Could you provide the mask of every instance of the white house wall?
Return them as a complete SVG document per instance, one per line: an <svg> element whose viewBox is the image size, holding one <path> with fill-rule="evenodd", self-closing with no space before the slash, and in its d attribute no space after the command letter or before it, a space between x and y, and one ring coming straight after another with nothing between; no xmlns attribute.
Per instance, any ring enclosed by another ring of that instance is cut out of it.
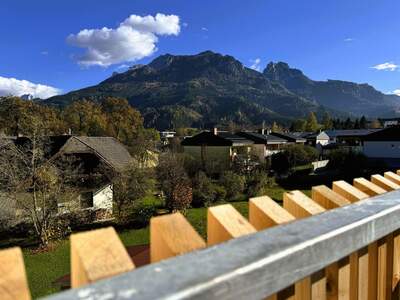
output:
<svg viewBox="0 0 400 300"><path fill-rule="evenodd" d="M109 185L93 194L93 205L94 209L112 209L113 199L113 194L112 185Z"/></svg>
<svg viewBox="0 0 400 300"><path fill-rule="evenodd" d="M367 157L376 158L400 158L400 141L366 141L365 140L363 149L364 153Z"/></svg>

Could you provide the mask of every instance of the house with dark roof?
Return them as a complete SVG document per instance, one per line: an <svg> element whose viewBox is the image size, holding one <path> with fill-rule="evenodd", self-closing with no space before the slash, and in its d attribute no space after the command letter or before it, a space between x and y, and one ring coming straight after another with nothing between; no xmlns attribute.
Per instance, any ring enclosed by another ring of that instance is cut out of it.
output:
<svg viewBox="0 0 400 300"><path fill-rule="evenodd" d="M288 144L305 144L307 141L308 140L303 137L290 133L284 132L286 133L276 132L271 132L270 135L276 136L286 140Z"/></svg>
<svg viewBox="0 0 400 300"><path fill-rule="evenodd" d="M193 158L209 169L218 172L230 167L234 161L245 161L250 159L251 152L251 148L254 143L253 141L242 136L226 132L222 132L215 129L212 131L204 131L192 137L185 138L181 143L185 153Z"/></svg>
<svg viewBox="0 0 400 300"><path fill-rule="evenodd" d="M250 147L252 148L251 153L256 156L257 156L260 161L264 161L268 157L276 153L280 152L287 143L287 140L274 135L269 134L262 131L260 133L256 132L249 132L243 131L245 132L239 132L236 134L254 142L254 144Z"/></svg>
<svg viewBox="0 0 400 300"><path fill-rule="evenodd" d="M44 145L44 155L48 162L57 164L59 168L64 168L63 160L67 160L70 167L78 170L76 175L77 179L75 184L79 191L78 201L81 209L103 209L112 212L113 202L113 191L112 180L114 176L124 171L132 162L132 158L128 151L119 141L112 137L93 137L61 135L59 136L48 136L41 139ZM31 140L27 137L18 137L14 138L0 138L0 149L12 146L21 149L30 149ZM70 204L61 202L57 204L59 212L67 211Z"/></svg>
<svg viewBox="0 0 400 300"><path fill-rule="evenodd" d="M387 128L374 132L364 137L363 153L368 157L372 159L379 159L385 161L388 165L396 167L400 167L400 127L387 127Z"/></svg>

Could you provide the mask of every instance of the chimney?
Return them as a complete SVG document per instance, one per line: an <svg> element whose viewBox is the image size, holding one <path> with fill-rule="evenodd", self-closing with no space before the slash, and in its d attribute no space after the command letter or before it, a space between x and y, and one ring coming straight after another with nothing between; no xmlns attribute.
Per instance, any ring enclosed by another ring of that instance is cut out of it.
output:
<svg viewBox="0 0 400 300"><path fill-rule="evenodd" d="M214 135L218 135L218 129L215 127L214 127L212 132L213 132Z"/></svg>

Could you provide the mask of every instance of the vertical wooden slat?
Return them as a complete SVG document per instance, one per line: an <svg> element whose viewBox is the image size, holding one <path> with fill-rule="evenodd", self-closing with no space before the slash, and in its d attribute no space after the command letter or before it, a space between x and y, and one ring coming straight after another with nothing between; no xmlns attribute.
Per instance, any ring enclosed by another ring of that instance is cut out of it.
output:
<svg viewBox="0 0 400 300"><path fill-rule="evenodd" d="M134 269L134 265L129 256L125 248L114 229L115 228L109 227L108 228L100 229L71 235L71 286L75 288L101 279L129 271Z"/></svg>
<svg viewBox="0 0 400 300"><path fill-rule="evenodd" d="M292 215L281 206L269 197L267 196L249 198L249 221L257 230L261 230L289 222L294 221L295 217Z"/></svg>
<svg viewBox="0 0 400 300"><path fill-rule="evenodd" d="M397 230L393 235L393 271L392 286L392 290L395 291L400 280L400 230Z"/></svg>
<svg viewBox="0 0 400 300"><path fill-rule="evenodd" d="M244 235L257 232L256 230L231 204L226 204L208 208L207 225L207 244L212 245L216 244Z"/></svg>
<svg viewBox="0 0 400 300"><path fill-rule="evenodd" d="M350 285L354 286L358 280L358 289L350 289L351 294L350 295L351 299L367 299L369 300L376 299L376 290L377 258L377 244L373 243L374 245L368 247L368 251L360 250L351 254L349 258L350 262ZM368 195L360 190L344 181L335 181L332 185L333 190L352 202L356 202L369 197Z"/></svg>
<svg viewBox="0 0 400 300"><path fill-rule="evenodd" d="M398 185L400 185L400 176L394 173L389 171L384 173L384 177L392 181Z"/></svg>
<svg viewBox="0 0 400 300"><path fill-rule="evenodd" d="M393 257L393 234L390 234L383 239L378 242L378 300L390 300L392 295L392 291Z"/></svg>
<svg viewBox="0 0 400 300"><path fill-rule="evenodd" d="M332 187L333 191L334 191L342 196L351 202L356 202L360 200L368 198L368 194L365 193L359 190L348 183L342 180L340 181L336 181L332 183Z"/></svg>
<svg viewBox="0 0 400 300"><path fill-rule="evenodd" d="M355 178L353 181L353 186L360 190L372 197L386 192L386 190L375 184L371 182L364 178Z"/></svg>
<svg viewBox="0 0 400 300"><path fill-rule="evenodd" d="M0 251L0 268L1 272L0 277L0 300L27 300L31 299L29 288L28 286L23 257L21 249L19 247L15 247Z"/></svg>
<svg viewBox="0 0 400 300"><path fill-rule="evenodd" d="M299 219L307 217L321 213L326 210L307 196L301 192L296 190L291 192L284 193L283 198L283 205L285 209L295 217ZM321 276L313 279L311 276L301 280L295 284L295 300L314 299L326 299L326 276Z"/></svg>
<svg viewBox="0 0 400 300"><path fill-rule="evenodd" d="M388 179L379 174L376 174L371 176L371 181L382 188L388 191L396 190L396 189L400 188L400 186Z"/></svg>
<svg viewBox="0 0 400 300"><path fill-rule="evenodd" d="M259 197L249 198L249 222L258 230L262 230L278 225L284 224L295 220L295 217L292 215L281 206L269 197L267 196L263 196ZM283 290L279 294L279 299L277 294L273 295L267 298L267 300L271 300L284 299L288 300L290 299L294 299L294 290L291 288Z"/></svg>
<svg viewBox="0 0 400 300"><path fill-rule="evenodd" d="M150 222L150 251L151 263L155 262L192 251L206 247L206 243L194 229L181 213L175 213L169 215L153 217Z"/></svg>
<svg viewBox="0 0 400 300"><path fill-rule="evenodd" d="M343 260L332 264L326 268L327 292L327 300L350 299L357 299L358 281L358 276L354 277L350 270L356 269L358 273L358 255L355 263L353 258ZM312 187L312 199L327 210L351 204L348 200L324 185Z"/></svg>

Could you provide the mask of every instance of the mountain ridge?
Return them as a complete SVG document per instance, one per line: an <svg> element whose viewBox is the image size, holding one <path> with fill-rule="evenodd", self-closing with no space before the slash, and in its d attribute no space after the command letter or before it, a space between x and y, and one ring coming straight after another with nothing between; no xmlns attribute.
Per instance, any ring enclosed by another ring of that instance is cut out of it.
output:
<svg viewBox="0 0 400 300"><path fill-rule="evenodd" d="M317 84L306 76L300 70L290 69L289 65L279 65L279 75L276 71L266 72L259 72L247 67L230 55L224 55L210 51L205 51L195 55L177 55L165 54L158 57L146 65L134 65L125 72L116 74L93 86L50 98L44 102L48 104L63 106L75 100L84 99L99 101L108 96L122 97L128 99L130 104L140 110L144 117L146 126L153 126L161 129L183 127L205 127L210 125L231 122L242 124L260 124L264 121L271 123L275 121L287 123L296 118L305 118L312 110L320 116L327 112L334 116L349 116L348 113L340 112L337 107L329 108L315 99L314 88L310 87ZM291 75L294 79L293 84L288 84ZM296 80L301 83L294 84Z"/></svg>

